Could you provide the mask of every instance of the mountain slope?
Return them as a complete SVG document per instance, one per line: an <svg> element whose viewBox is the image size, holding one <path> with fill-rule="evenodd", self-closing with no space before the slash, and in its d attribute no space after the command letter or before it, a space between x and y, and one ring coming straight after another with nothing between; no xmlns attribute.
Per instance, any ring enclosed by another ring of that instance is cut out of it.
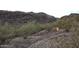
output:
<svg viewBox="0 0 79 59"><path fill-rule="evenodd" d="M79 14L73 14L75 13L65 16L64 16L55 21L55 19L52 23L51 20L53 20L52 16L48 15L44 13L36 13L30 12L32 13L16 12L8 12L4 11L6 12L2 11L4 12L0 11L2 12L0 16L0 18L2 25L0 25L0 47L5 48L78 48L79 46ZM27 19L29 16L30 20L27 21L27 20L24 21L23 19ZM14 25L15 24L17 23L19 23L17 24L21 26ZM12 18L13 20L13 21L11 20ZM3 20L4 18L4 22ZM58 31L57 29L58 27ZM13 24L12 23L13 23L15 23Z"/></svg>
<svg viewBox="0 0 79 59"><path fill-rule="evenodd" d="M64 38L66 37L66 38L71 38L72 33L71 32L65 32L65 31L62 32L61 30L60 32L53 32L51 31L51 32L49 32L45 30L43 32L41 31L40 34L38 33L37 34L33 34L32 36L28 36L27 39L25 39L23 37L17 37L17 38L11 40L8 45L1 45L1 47L9 47L10 48L11 47L11 48L15 48L16 47L16 48L27 48L28 47L28 48L56 48L56 47L64 47L66 44L63 45L63 46L60 45L60 43L62 44L61 40L60 41L57 39L56 38L64 37ZM62 40L62 41L66 41L67 42L70 41L71 39L70 39L69 40L67 39L67 40ZM74 47L69 45L70 47ZM58 40L58 41L57 40ZM59 42L58 42L59 41ZM60 43L59 42L60 42ZM70 43L70 42L69 43Z"/></svg>
<svg viewBox="0 0 79 59"><path fill-rule="evenodd" d="M13 24L21 23L19 24L24 23L25 23L33 21L40 23L46 23L51 22L57 20L55 19L58 19L53 16L51 16L45 13L41 12L40 13L28 12L14 11L6 11L0 10L0 21L2 24L6 22L11 23L9 24L15 23Z"/></svg>

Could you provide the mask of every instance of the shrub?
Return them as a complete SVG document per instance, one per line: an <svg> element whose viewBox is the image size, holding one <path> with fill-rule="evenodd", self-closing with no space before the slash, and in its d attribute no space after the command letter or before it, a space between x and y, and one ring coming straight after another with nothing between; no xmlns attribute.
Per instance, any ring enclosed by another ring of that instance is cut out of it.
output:
<svg viewBox="0 0 79 59"><path fill-rule="evenodd" d="M61 19L62 20L59 20L53 24L54 27L58 27L64 29L69 29L73 26L73 22L69 20L65 20Z"/></svg>
<svg viewBox="0 0 79 59"><path fill-rule="evenodd" d="M53 23L42 24L33 22L29 22L24 24L23 24L19 26L18 25L14 26L16 25L13 25L6 23L4 25L0 25L0 41L5 41L5 40L13 38L22 36L23 37L27 37L27 36L35 33L45 29L49 29L53 26L51 24Z"/></svg>
<svg viewBox="0 0 79 59"><path fill-rule="evenodd" d="M16 34L19 35L29 35L33 33L37 32L41 30L41 28L39 24L35 24L35 23L30 22L28 23L27 23L23 25L17 29L16 30Z"/></svg>

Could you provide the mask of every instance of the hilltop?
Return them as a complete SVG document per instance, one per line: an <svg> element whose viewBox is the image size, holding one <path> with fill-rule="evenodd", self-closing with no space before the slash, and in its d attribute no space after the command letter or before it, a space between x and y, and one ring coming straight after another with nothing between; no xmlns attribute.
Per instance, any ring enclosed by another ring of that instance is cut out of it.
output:
<svg viewBox="0 0 79 59"><path fill-rule="evenodd" d="M57 18L55 17L42 12L36 13L32 12L28 12L14 11L8 11L0 10L0 21L2 24L6 22L8 23L15 24L21 24L29 22L33 22L31 21L38 23L46 23L54 21L56 21Z"/></svg>

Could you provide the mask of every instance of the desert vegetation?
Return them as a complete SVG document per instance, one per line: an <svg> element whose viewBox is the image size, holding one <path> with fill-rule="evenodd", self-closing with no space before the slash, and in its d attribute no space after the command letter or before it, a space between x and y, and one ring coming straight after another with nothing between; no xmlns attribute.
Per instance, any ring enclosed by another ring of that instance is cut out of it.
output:
<svg viewBox="0 0 79 59"><path fill-rule="evenodd" d="M29 22L24 24L20 26L18 26L12 25L7 23L3 25L0 25L0 41L2 41L10 39L17 37L28 37L26 36L31 35L45 29L46 30L47 30L53 26L50 26L51 23L42 24L31 22Z"/></svg>
<svg viewBox="0 0 79 59"><path fill-rule="evenodd" d="M43 40L43 39L45 40L46 39L48 40L45 42L42 41L43 43L41 43L41 41L40 41L40 44L39 45L37 43L34 46L30 46L30 47L35 47L36 46L38 47L41 44L41 47L43 44L47 44L47 47L75 47L76 48L76 47L79 47L79 14L71 14L66 16L64 16L60 18L57 18L53 16L51 16L41 12L40 13L28 12L28 13L25 13L25 12L19 12L19 11L12 12L12 11L2 11L2 10L0 11L0 47L1 47L1 45L3 45L3 47L6 47L4 45L7 45L7 44L9 45L14 43L10 43L10 41L12 41L13 39L16 39L15 41L12 42L15 42L13 47L15 47L16 46L16 44L15 44L17 41L16 41L17 40L16 38L19 38L19 41L18 42L20 41L21 38L18 37L22 37L22 39L25 39L26 40L26 42L30 42L30 43L25 43L25 45L28 45L29 44L31 45L33 42L36 42L39 41L39 39L41 40ZM28 39L29 36L32 36L36 34L38 34L36 36L34 36L34 38L33 39ZM44 31L45 30L46 32L43 32L43 34L40 34L38 35L39 32ZM23 45L24 41L22 40L23 41L23 43L21 42L21 44L18 43L17 45L18 45L17 47L22 44ZM56 30L56 27L58 30ZM53 37L53 38L50 38L50 37ZM46 43L46 42L49 42L49 43ZM51 46L48 46L48 45L51 45ZM61 30L63 31L61 32ZM40 38L38 38L40 36ZM36 39L37 37L38 39ZM32 42L32 40L34 41ZM45 47L44 45L43 47ZM57 33L59 33L57 34ZM46 36L44 37L44 36ZM42 39L42 38L44 38ZM57 44L59 44L57 45ZM56 45L54 46L54 45ZM38 46L37 45L38 45ZM9 47L9 46L8 46ZM23 47L24 47L24 46ZM25 47L26 47L26 46Z"/></svg>

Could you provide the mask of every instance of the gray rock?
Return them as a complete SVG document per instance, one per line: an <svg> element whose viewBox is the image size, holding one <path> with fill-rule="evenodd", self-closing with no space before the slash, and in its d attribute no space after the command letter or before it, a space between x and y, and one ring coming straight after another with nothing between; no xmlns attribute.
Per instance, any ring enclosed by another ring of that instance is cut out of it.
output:
<svg viewBox="0 0 79 59"><path fill-rule="evenodd" d="M17 37L19 38L12 39L9 44L13 46L14 47L18 48L23 47L21 48L28 47L30 45L30 41L26 39L25 39L22 37Z"/></svg>

